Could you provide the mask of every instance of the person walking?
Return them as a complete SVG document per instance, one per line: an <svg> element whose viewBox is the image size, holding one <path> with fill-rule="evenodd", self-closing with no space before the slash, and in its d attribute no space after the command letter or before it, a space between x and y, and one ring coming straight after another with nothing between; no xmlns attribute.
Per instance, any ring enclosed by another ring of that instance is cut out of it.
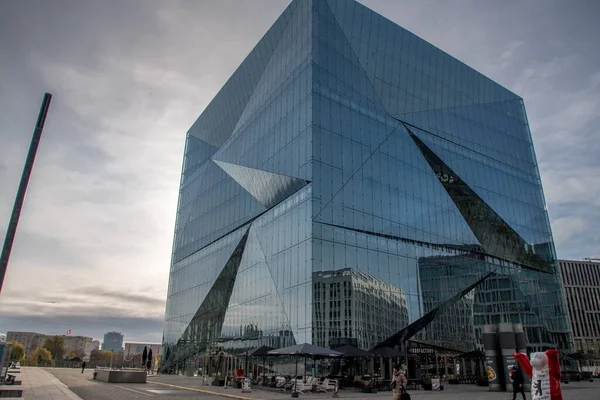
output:
<svg viewBox="0 0 600 400"><path fill-rule="evenodd" d="M82 368L81 372L83 375L86 365L86 361L83 361L82 364Z"/></svg>
<svg viewBox="0 0 600 400"><path fill-rule="evenodd" d="M400 369L400 367L395 367L393 370L393 376L391 385L393 393L393 400L401 400L402 396L406 389L408 382L404 374Z"/></svg>
<svg viewBox="0 0 600 400"><path fill-rule="evenodd" d="M524 389L524 378L521 372L517 366L513 366L511 375L513 388L513 395L512 400L516 400L517 394L521 392L523 400L526 400Z"/></svg>

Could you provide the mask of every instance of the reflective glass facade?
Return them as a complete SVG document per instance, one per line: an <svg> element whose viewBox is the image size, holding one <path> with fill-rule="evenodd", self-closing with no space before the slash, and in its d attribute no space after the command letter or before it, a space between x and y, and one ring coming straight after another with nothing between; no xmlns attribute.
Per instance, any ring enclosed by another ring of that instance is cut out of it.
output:
<svg viewBox="0 0 600 400"><path fill-rule="evenodd" d="M572 346L542 186L522 98L418 37L352 0L295 0L286 9L188 131L181 183L164 330L164 368L213 347L233 351L267 345L274 347L307 342L325 346L349 338L357 339L368 349L445 302L489 272L495 273L417 334L419 340L470 350L480 342L482 324L508 321L524 323L531 348ZM372 312L379 309L390 323L373 320Z"/></svg>

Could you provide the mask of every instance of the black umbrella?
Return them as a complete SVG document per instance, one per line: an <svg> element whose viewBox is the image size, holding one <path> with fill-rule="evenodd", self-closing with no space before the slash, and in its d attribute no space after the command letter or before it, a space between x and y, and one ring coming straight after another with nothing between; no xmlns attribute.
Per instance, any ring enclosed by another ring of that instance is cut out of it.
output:
<svg viewBox="0 0 600 400"><path fill-rule="evenodd" d="M366 351L355 346L349 345L345 345L343 346L334 348L334 350L343 353L342 358L365 358L363 359L371 358L375 355L368 351Z"/></svg>
<svg viewBox="0 0 600 400"><path fill-rule="evenodd" d="M341 352L317 346L311 344L305 343L269 351L268 354L271 355L280 355L303 356L310 356L333 357L340 357L344 355Z"/></svg>
<svg viewBox="0 0 600 400"><path fill-rule="evenodd" d="M152 353L152 349L150 348L148 352L147 359L147 366L149 371L152 365L152 359L153 354Z"/></svg>
<svg viewBox="0 0 600 400"><path fill-rule="evenodd" d="M385 358L404 357L402 358L410 357L407 353L395 350L395 349L388 347L381 347L383 348L378 348L372 351L377 356Z"/></svg>
<svg viewBox="0 0 600 400"><path fill-rule="evenodd" d="M267 346L262 346L251 350L249 350L241 354L242 356L257 357L265 357L270 355L268 351L274 350L274 348Z"/></svg>
<svg viewBox="0 0 600 400"><path fill-rule="evenodd" d="M241 353L240 356L245 356L246 358L246 364L247 366L248 357L261 357L263 360L263 381L264 383L265 373L265 357L269 357L270 356L269 351L273 350L273 348L268 346L263 346Z"/></svg>
<svg viewBox="0 0 600 400"><path fill-rule="evenodd" d="M343 353L333 350L321 347L306 343L287 347L274 350L268 352L269 355L279 355L302 356L306 357L307 356L316 357L314 356L329 357L339 357L343 356ZM294 378L294 390L292 394L293 397L298 397L296 389L297 371L298 361L296 357L296 370Z"/></svg>
<svg viewBox="0 0 600 400"><path fill-rule="evenodd" d="M147 346L145 346L142 355L142 365L144 368L146 363L147 357L147 350L148 352Z"/></svg>
<svg viewBox="0 0 600 400"><path fill-rule="evenodd" d="M343 353L343 358L362 357L366 358L371 357L375 354L368 351L366 351L355 346L347 345L339 347L338 347L333 350Z"/></svg>

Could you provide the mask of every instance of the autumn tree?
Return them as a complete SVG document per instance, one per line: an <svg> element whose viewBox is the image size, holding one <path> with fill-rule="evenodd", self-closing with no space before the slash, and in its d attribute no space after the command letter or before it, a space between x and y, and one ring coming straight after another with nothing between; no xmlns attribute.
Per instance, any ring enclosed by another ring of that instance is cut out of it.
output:
<svg viewBox="0 0 600 400"><path fill-rule="evenodd" d="M64 338L57 336L47 337L44 343L43 348L47 349L51 353L53 360L62 360L65 351L64 348Z"/></svg>
<svg viewBox="0 0 600 400"><path fill-rule="evenodd" d="M52 360L52 356L50 352L45 348L40 348L38 347L29 354L28 361L28 365L54 365L54 361Z"/></svg>
<svg viewBox="0 0 600 400"><path fill-rule="evenodd" d="M79 350L75 350L77 351L72 351L67 354L65 358L69 360L72 359L82 359L85 357L85 353Z"/></svg>
<svg viewBox="0 0 600 400"><path fill-rule="evenodd" d="M104 350L100 350L98 357L101 360L110 361L113 356L113 353L110 351Z"/></svg>
<svg viewBox="0 0 600 400"><path fill-rule="evenodd" d="M12 341L12 350L10 360L11 361L23 363L25 359L25 353L23 345L17 341Z"/></svg>

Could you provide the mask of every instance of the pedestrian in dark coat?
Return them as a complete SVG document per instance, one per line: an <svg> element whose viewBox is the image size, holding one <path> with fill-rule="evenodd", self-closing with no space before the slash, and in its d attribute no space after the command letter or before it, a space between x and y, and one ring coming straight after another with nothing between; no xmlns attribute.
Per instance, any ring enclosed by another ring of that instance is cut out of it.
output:
<svg viewBox="0 0 600 400"><path fill-rule="evenodd" d="M513 366L511 375L513 388L513 395L512 400L516 400L517 394L520 393L522 394L523 400L526 400L524 389L524 378L522 372L515 366Z"/></svg>

